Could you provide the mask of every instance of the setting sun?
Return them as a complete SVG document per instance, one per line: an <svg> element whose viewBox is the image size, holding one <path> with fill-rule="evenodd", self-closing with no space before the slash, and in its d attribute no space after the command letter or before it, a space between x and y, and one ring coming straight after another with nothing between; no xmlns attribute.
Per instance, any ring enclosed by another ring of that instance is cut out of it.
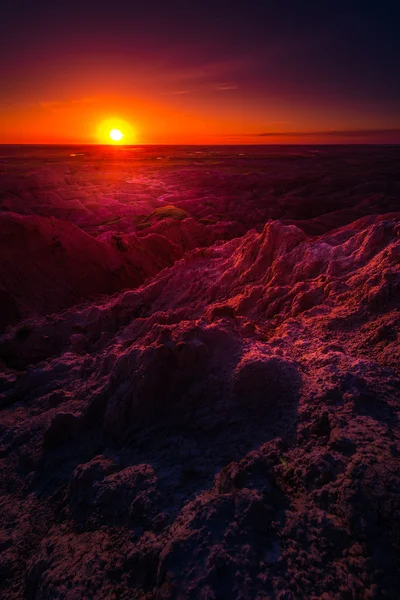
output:
<svg viewBox="0 0 400 600"><path fill-rule="evenodd" d="M100 144L125 145L137 144L137 132L129 122L128 120L122 119L117 116L106 119L98 124L96 138Z"/></svg>
<svg viewBox="0 0 400 600"><path fill-rule="evenodd" d="M123 139L124 135L121 130L113 128L109 133L109 135L110 139L116 142L120 141Z"/></svg>

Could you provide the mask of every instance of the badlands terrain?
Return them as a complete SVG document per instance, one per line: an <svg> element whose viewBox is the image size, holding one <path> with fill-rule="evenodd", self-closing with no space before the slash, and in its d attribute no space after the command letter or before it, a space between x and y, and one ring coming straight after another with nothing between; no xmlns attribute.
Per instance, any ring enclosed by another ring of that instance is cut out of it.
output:
<svg viewBox="0 0 400 600"><path fill-rule="evenodd" d="M9 600L129 600L195 600L396 599L400 592L400 312L400 146L267 147L2 147L0 158L0 597Z"/></svg>

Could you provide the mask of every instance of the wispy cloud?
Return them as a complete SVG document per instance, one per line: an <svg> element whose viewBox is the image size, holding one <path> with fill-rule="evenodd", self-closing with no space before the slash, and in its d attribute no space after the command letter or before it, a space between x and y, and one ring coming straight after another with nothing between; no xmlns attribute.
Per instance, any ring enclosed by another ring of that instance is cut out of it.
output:
<svg viewBox="0 0 400 600"><path fill-rule="evenodd" d="M41 101L38 103L40 107L44 109L57 110L67 106L79 104L87 104L91 103L96 102L96 98L84 98L80 99L76 99L59 101Z"/></svg>
<svg viewBox="0 0 400 600"><path fill-rule="evenodd" d="M71 103L74 104L84 104L96 102L96 98L82 98L84 99L72 100L71 99Z"/></svg>
<svg viewBox="0 0 400 600"><path fill-rule="evenodd" d="M40 101L39 104L40 107L44 109L54 109L59 108L65 104L67 104L65 102L57 101Z"/></svg>
<svg viewBox="0 0 400 600"><path fill-rule="evenodd" d="M215 87L216 90L221 91L230 91L237 90L238 88L238 86L232 83L220 83L222 84L217 84Z"/></svg>
<svg viewBox="0 0 400 600"><path fill-rule="evenodd" d="M212 61L201 64L177 67L168 63L163 64L158 66L159 72L163 72L163 75L157 75L156 78L160 80L167 79L170 81L181 81L202 83L208 81L214 83L214 85L232 85L231 78L232 74L244 68L246 63L242 60L223 60L219 61ZM186 89L186 86L182 86L182 89Z"/></svg>
<svg viewBox="0 0 400 600"><path fill-rule="evenodd" d="M176 91L172 91L164 92L164 95L186 95L191 93L190 90L178 90Z"/></svg>
<svg viewBox="0 0 400 600"><path fill-rule="evenodd" d="M195 81L195 77L192 81L185 82L189 84L188 89L179 89L174 90L166 91L163 95L175 96L192 94L194 93L215 91L222 92L234 91L238 89L238 87L235 83L229 82L218 83L216 84L211 81L207 81L205 76L204 81L202 76L199 76L199 81Z"/></svg>
<svg viewBox="0 0 400 600"><path fill-rule="evenodd" d="M313 136L340 137L367 137L376 135L395 134L400 134L400 128L390 128L388 129L371 129L349 130L336 130L301 132L297 131L283 132L266 132L255 134L247 134L256 137L309 137Z"/></svg>

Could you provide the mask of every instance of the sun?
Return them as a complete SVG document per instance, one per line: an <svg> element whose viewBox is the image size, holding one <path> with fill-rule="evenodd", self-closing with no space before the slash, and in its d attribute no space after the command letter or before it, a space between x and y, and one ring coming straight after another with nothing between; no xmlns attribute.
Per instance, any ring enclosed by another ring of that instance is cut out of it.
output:
<svg viewBox="0 0 400 600"><path fill-rule="evenodd" d="M137 129L127 120L121 119L118 115L107 119L98 124L97 129L97 139L100 144L114 145L118 146L119 145L129 146L137 143Z"/></svg>
<svg viewBox="0 0 400 600"><path fill-rule="evenodd" d="M124 138L124 134L120 129L114 128L110 130L109 135L110 139L115 142L119 142Z"/></svg>

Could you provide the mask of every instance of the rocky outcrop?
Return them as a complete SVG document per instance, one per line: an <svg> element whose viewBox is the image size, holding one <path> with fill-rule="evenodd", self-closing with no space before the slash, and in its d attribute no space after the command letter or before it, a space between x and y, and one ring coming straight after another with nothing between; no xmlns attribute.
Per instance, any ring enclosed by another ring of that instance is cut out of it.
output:
<svg viewBox="0 0 400 600"><path fill-rule="evenodd" d="M293 212L297 205L291 191L306 188L314 200L303 200L310 213L303 223L264 217L267 210L259 188L231 170L230 175L260 213L247 215L242 234L216 238L215 224L204 223L211 199L195 202L187 190L177 197L173 170L165 170L163 185L170 185L166 216L152 205L146 227L138 231L89 234L74 225L49 217L2 215L6 236L21 227L30 249L25 263L10 241L3 313L19 321L0 336L0 483L1 487L0 590L6 598L139 598L154 599L203 598L395 598L399 589L400 543L399 505L400 439L399 428L400 216L384 204L380 214L354 213L347 223L322 214L313 177L324 168L311 166L310 182L295 176L282 157L280 165L290 173L263 183L262 191L275 184ZM53 285L53 301L63 298L62 285L76 289L78 273L49 255L48 246L55 229L80 270L81 284L92 291L114 264L122 264L124 274L141 263L141 276L130 289L87 300L58 312L22 320L23 312L13 312L12 295L35 300ZM234 192L226 173L197 173L187 167L186 187L210 185L227 200L218 207L231 224L240 212L228 198ZM331 207L339 203L338 182L320 186L322 196L332 189ZM160 184L154 175L152 181L134 180L149 197ZM17 268L26 278L26 290L10 283ZM35 287L33 262L43 289ZM170 213L172 203L188 213ZM249 229L251 219L265 220Z"/></svg>

